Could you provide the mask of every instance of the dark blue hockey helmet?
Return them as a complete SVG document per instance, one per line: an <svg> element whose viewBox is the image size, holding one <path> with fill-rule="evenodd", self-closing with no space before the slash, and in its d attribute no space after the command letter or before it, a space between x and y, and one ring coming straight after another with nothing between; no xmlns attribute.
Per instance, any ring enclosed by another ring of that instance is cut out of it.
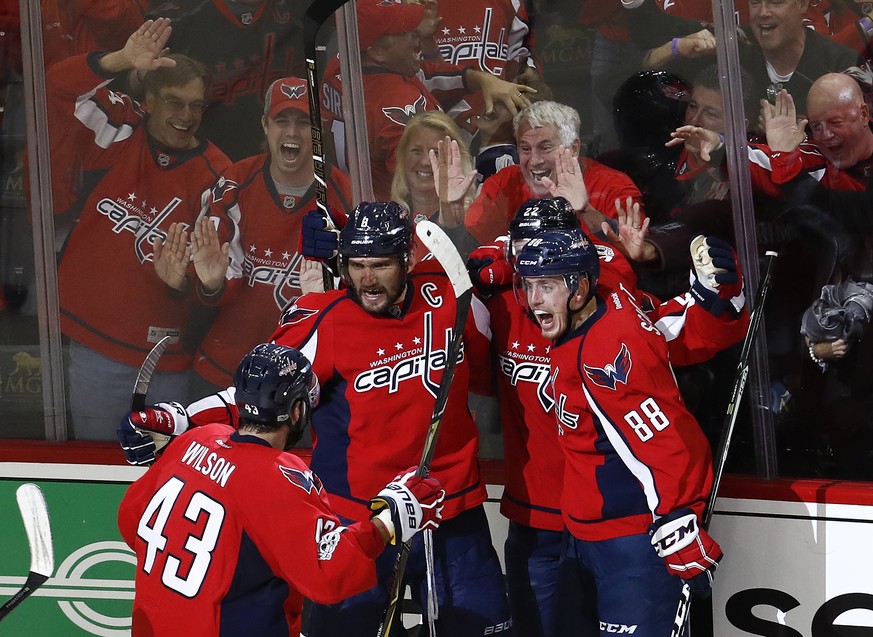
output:
<svg viewBox="0 0 873 637"><path fill-rule="evenodd" d="M341 258L367 257L409 254L412 244L412 226L409 213L395 202L361 202L350 214L346 224L340 233L339 252Z"/></svg>
<svg viewBox="0 0 873 637"><path fill-rule="evenodd" d="M573 295L578 289L580 276L584 276L589 280L590 294L593 294L600 272L600 266L597 248L579 227L565 230L547 230L542 232L528 242L520 252L516 261L516 267L518 274L522 279L527 278L562 276Z"/></svg>
<svg viewBox="0 0 873 637"><path fill-rule="evenodd" d="M519 207L509 225L509 257L512 261L520 248L517 244L531 239L542 231L549 229L568 229L580 227L579 219L569 202L563 197L553 198L534 198L528 199Z"/></svg>
<svg viewBox="0 0 873 637"><path fill-rule="evenodd" d="M308 424L311 411L318 403L320 392L318 381L307 358L295 348L268 343L258 345L245 356L238 367L234 376L235 400L241 419L266 425L288 422L294 404L300 400L303 404L303 414L299 421L291 428L296 437L289 447L296 443Z"/></svg>

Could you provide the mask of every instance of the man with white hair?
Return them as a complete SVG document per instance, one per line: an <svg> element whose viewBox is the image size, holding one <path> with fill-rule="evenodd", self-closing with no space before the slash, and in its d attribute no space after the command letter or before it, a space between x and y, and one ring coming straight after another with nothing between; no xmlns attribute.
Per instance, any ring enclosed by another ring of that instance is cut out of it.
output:
<svg viewBox="0 0 873 637"><path fill-rule="evenodd" d="M551 101L540 101L527 106L514 117L513 125L520 163L502 169L484 183L479 195L467 211L465 222L470 233L482 244L490 243L498 236L506 234L513 214L526 199L561 196L568 200L578 215L597 231L604 216L615 218L615 201L619 200L624 204L628 198L641 204L641 194L629 177L594 160L578 156L581 148L579 113L571 107Z"/></svg>

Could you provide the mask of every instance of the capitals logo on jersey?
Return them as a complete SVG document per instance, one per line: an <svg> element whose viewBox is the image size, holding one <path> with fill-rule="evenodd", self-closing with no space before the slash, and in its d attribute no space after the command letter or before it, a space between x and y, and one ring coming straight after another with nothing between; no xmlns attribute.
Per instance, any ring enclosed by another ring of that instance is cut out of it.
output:
<svg viewBox="0 0 873 637"><path fill-rule="evenodd" d="M295 304L286 309L280 318L279 325L283 326L297 324L313 316L319 311L302 308L300 308Z"/></svg>
<svg viewBox="0 0 873 637"><path fill-rule="evenodd" d="M585 365L583 367L589 379L597 385L608 389L615 390L618 382L627 385L628 378L632 365L632 360L627 346L623 343L619 352L612 364L608 364L601 368Z"/></svg>
<svg viewBox="0 0 873 637"><path fill-rule="evenodd" d="M382 108L383 114L390 120L395 123L405 127L410 120L417 114L426 110L426 98L422 94L414 103L401 107L386 107Z"/></svg>
<svg viewBox="0 0 873 637"><path fill-rule="evenodd" d="M284 476L294 485L300 488L309 494L314 491L318 494L322 493L323 486L321 480L311 470L302 471L286 467L279 465L279 469Z"/></svg>

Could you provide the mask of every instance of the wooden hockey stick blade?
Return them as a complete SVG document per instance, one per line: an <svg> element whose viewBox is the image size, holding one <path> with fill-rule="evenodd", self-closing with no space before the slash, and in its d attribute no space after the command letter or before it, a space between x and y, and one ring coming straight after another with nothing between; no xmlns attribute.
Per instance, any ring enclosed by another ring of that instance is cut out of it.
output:
<svg viewBox="0 0 873 637"><path fill-rule="evenodd" d="M144 360L137 375L133 391L131 406L131 411L138 411L144 408L146 396L150 382L157 364L169 343L171 337L169 335L164 337L153 347Z"/></svg>
<svg viewBox="0 0 873 637"><path fill-rule="evenodd" d="M24 586L0 608L0 621L32 593L51 577L54 570L54 561L52 537L47 507L43 493L36 484L27 483L20 486L15 493L30 548L31 558L30 570Z"/></svg>
<svg viewBox="0 0 873 637"><path fill-rule="evenodd" d="M472 284L465 266L456 248L442 229L431 221L423 220L416 225L416 232L421 241L431 252L445 270L454 290L457 304L453 338L449 353L438 390L430 424L416 475L425 478L429 473L443 416L454 376L454 371L463 341L463 333L472 299ZM377 637L387 637L391 632L401 600L403 577L411 548L411 541L402 544L395 563L391 588L389 592L389 602L384 618L377 632Z"/></svg>

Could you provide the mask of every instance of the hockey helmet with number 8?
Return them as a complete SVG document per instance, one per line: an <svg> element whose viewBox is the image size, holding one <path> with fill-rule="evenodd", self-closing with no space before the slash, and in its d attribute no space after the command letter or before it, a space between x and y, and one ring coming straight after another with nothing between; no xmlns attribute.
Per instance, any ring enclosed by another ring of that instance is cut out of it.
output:
<svg viewBox="0 0 873 637"><path fill-rule="evenodd" d="M292 430L296 437L290 446L297 442L308 424L311 410L319 404L320 387L309 360L295 348L268 343L256 345L243 359L237 369L234 378L235 400L241 419L263 424L284 423L290 419L293 406L298 401L302 402L303 409L300 420Z"/></svg>
<svg viewBox="0 0 873 637"><path fill-rule="evenodd" d="M580 227L579 219L569 202L563 196L553 198L534 198L528 199L519 207L510 223L509 228L508 258L511 262L520 251L523 244L545 230L552 229L568 229Z"/></svg>
<svg viewBox="0 0 873 637"><path fill-rule="evenodd" d="M340 232L339 253L341 261L356 257L372 257L396 255L408 255L412 246L412 225L408 212L395 202L362 202L350 213L347 223Z"/></svg>
<svg viewBox="0 0 873 637"><path fill-rule="evenodd" d="M589 282L590 294L594 292L600 272L600 265L597 248L579 227L565 230L549 230L541 232L523 247L516 260L517 275L522 279L548 277L563 277L572 296L578 290L580 277L585 276Z"/></svg>

